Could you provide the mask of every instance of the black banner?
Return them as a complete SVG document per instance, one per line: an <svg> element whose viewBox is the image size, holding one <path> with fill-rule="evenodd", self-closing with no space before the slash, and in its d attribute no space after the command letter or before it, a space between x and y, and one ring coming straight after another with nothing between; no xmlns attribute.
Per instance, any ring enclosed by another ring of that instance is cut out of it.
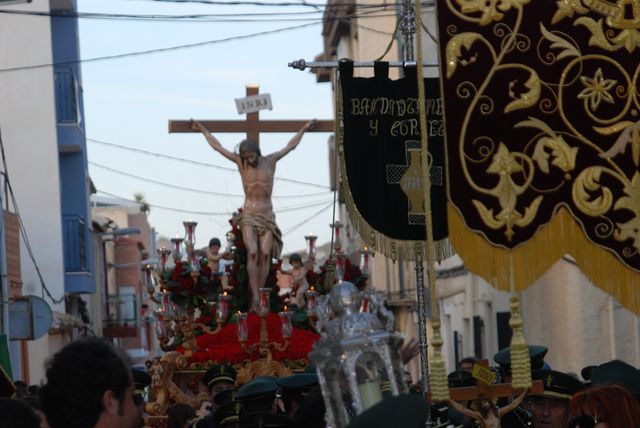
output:
<svg viewBox="0 0 640 428"><path fill-rule="evenodd" d="M358 213L370 228L392 240L411 241L424 241L426 237L424 207L423 178L421 168L421 141L417 81L415 68L405 68L405 78L391 80L388 76L388 63L376 63L374 77L368 78L353 77L353 62L342 62L340 66L340 77L344 123L343 141L344 177L347 181L350 195ZM437 78L426 78L425 83L428 141L431 164L431 200L434 240L440 240L447 237L446 196L445 181L443 104L439 96L439 83Z"/></svg>

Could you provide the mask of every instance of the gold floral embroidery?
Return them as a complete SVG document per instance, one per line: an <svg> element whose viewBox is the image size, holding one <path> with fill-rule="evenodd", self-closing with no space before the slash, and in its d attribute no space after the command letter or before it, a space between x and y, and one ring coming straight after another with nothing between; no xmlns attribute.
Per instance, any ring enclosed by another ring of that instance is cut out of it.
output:
<svg viewBox="0 0 640 428"><path fill-rule="evenodd" d="M595 111L601 102L601 100L611 104L615 102L609 91L618 81L611 79L604 79L602 69L598 68L593 78L590 78L586 76L580 76L581 81L585 87L577 96L580 99L588 100L591 110Z"/></svg>

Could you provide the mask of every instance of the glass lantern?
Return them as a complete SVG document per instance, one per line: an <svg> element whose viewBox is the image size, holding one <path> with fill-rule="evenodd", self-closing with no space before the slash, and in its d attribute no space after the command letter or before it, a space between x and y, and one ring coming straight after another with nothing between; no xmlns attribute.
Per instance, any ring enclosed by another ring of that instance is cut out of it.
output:
<svg viewBox="0 0 640 428"><path fill-rule="evenodd" d="M270 301L271 288L265 287L259 289L259 300L258 315L261 317L265 317L268 315L270 308Z"/></svg>
<svg viewBox="0 0 640 428"><path fill-rule="evenodd" d="M185 243L188 247L192 247L195 246L195 227L196 227L198 223L194 221L188 220L190 221L185 221L184 220L183 225L185 229Z"/></svg>
<svg viewBox="0 0 640 428"><path fill-rule="evenodd" d="M311 233L309 234L304 236L304 237L307 242L307 248L308 258L314 260L315 260L316 254L316 245L317 235Z"/></svg>
<svg viewBox="0 0 640 428"><path fill-rule="evenodd" d="M230 297L226 291L219 296L219 301L216 310L216 323L220 324L225 322L228 316L229 303Z"/></svg>
<svg viewBox="0 0 640 428"><path fill-rule="evenodd" d="M335 428L345 428L353 418L381 400L387 395L395 396L407 392L407 386L403 380L403 365L400 351L403 341L403 337L393 331L394 318L392 313L385 308L383 299L379 294L367 293L369 311L361 312L363 295L352 282L344 281L334 286L329 295L318 297L317 308L318 319L316 325L321 336L309 356L316 367L327 411L325 415L327 426Z"/></svg>
<svg viewBox="0 0 640 428"><path fill-rule="evenodd" d="M334 241L333 245L336 252L340 252L342 248L341 229L344 225L339 221L335 221L332 225L331 223L330 226L333 230L334 234Z"/></svg>
<svg viewBox="0 0 640 428"><path fill-rule="evenodd" d="M316 317L316 304L318 293L312 285L305 293L307 297L306 304L306 313L308 317Z"/></svg>
<svg viewBox="0 0 640 428"><path fill-rule="evenodd" d="M247 318L248 314L243 312L238 312L236 316L237 330L237 334L239 342L246 342L248 337L248 329Z"/></svg>
<svg viewBox="0 0 640 428"><path fill-rule="evenodd" d="M280 318L281 322L281 332L284 339L290 338L293 330L291 321L293 313L287 311L287 307L285 306L283 311L279 312L278 314Z"/></svg>
<svg viewBox="0 0 640 428"><path fill-rule="evenodd" d="M165 247L164 246L159 249L157 249L157 253L159 257L158 266L159 271L160 273L164 271L166 267L167 263L168 256L171 254L171 250L169 250Z"/></svg>
<svg viewBox="0 0 640 428"><path fill-rule="evenodd" d="M178 236L175 237L170 239L173 245L174 262L177 263L181 262L182 258L181 247L184 240L184 239Z"/></svg>
<svg viewBox="0 0 640 428"><path fill-rule="evenodd" d="M363 278L368 278L370 274L370 252L367 246L366 246L361 250L360 257L360 265L359 267Z"/></svg>

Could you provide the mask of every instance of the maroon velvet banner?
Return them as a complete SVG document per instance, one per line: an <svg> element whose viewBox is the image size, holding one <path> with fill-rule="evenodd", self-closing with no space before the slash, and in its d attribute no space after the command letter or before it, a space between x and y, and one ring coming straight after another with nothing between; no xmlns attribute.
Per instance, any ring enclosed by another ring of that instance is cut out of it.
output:
<svg viewBox="0 0 640 428"><path fill-rule="evenodd" d="M439 35L442 91L444 100L447 149L448 198L467 229L481 236L493 246L512 249L530 240L562 210L566 210L582 231L586 242L614 255L627 268L640 272L640 60L640 7L637 2L593 0L491 0L487 1L437 0L437 16Z"/></svg>

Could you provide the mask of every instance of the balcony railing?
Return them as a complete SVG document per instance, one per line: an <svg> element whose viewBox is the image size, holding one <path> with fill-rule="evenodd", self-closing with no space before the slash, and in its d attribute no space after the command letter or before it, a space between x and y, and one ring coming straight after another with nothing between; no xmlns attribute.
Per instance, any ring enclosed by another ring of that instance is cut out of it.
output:
<svg viewBox="0 0 640 428"><path fill-rule="evenodd" d="M136 294L122 294L120 295L109 295L106 300L106 307L104 311L105 317L103 324L103 335L107 337L138 337L138 323L137 298Z"/></svg>
<svg viewBox="0 0 640 428"><path fill-rule="evenodd" d="M56 68L55 73L56 103L57 120L59 124L78 124L80 120L78 101L78 86L76 78L72 70L68 68Z"/></svg>
<svg viewBox="0 0 640 428"><path fill-rule="evenodd" d="M137 303L137 296L134 294L123 294L119 295L109 295L106 302L107 308L105 312L105 324L122 325L127 326L131 325L135 326L138 322Z"/></svg>
<svg viewBox="0 0 640 428"><path fill-rule="evenodd" d="M63 237L65 257L65 270L67 273L74 272L87 272L86 223L82 216L74 214L67 214L63 216Z"/></svg>

